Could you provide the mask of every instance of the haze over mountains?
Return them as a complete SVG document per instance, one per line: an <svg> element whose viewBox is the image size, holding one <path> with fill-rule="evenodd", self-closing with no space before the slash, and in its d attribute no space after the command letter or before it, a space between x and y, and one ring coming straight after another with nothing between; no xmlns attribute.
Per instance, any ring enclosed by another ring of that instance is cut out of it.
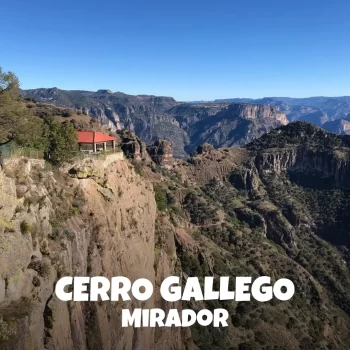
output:
<svg viewBox="0 0 350 350"><path fill-rule="evenodd" d="M329 121L346 118L350 111L350 97L346 96L341 97L319 97L301 98L279 97L270 97L259 99L239 99L217 100L214 102L242 102L269 105L278 107L281 111L286 113L289 121L301 120L308 121L320 126Z"/></svg>
<svg viewBox="0 0 350 350"><path fill-rule="evenodd" d="M82 113L97 119L102 124L113 130L127 128L133 130L147 145L158 139L166 139L173 143L175 156L184 157L194 151L198 145L207 142L216 147L242 146L269 131L280 126L296 120L307 121L322 127L328 131L343 134L350 133L350 97L318 97L302 98L274 97L258 99L240 98L227 99L204 102L180 102L171 97L143 95L128 95L121 92L113 92L109 90L100 90L96 92L84 91L71 91L54 88L46 89L42 88L22 91L24 97L32 98L41 103L49 103L76 109Z"/></svg>

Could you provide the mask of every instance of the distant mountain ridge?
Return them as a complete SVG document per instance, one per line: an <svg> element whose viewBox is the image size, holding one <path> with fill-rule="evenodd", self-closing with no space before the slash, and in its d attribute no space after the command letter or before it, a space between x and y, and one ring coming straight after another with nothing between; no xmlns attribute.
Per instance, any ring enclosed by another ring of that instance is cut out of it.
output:
<svg viewBox="0 0 350 350"><path fill-rule="evenodd" d="M329 121L322 125L323 128L328 131L331 132L339 134L343 134L350 135L350 114L344 118L338 119L333 121Z"/></svg>
<svg viewBox="0 0 350 350"><path fill-rule="evenodd" d="M81 90L69 91L56 88L45 89L22 90L23 97L34 99L41 103L47 103L76 109L82 113L91 116L111 130L120 130L126 128L132 130L146 143L150 144L159 139L164 139L172 142L175 156L184 157L193 152L200 143L209 142L217 147L222 146L244 145L274 128L286 124L288 121L284 113L274 106L265 106L242 103L187 103L179 102L171 97L144 95L129 95L119 92L114 93L109 90L99 90L95 92Z"/></svg>
<svg viewBox="0 0 350 350"><path fill-rule="evenodd" d="M283 112L285 112L289 121L297 121L297 120L310 122L321 127L330 132L341 134L350 134L350 96L331 97L321 96L315 96L317 97L302 98L280 97L268 97L259 99L243 98L219 99L213 101L213 103L228 103L241 102L268 105L277 107Z"/></svg>
<svg viewBox="0 0 350 350"><path fill-rule="evenodd" d="M214 100L213 103L225 103L242 102L269 105L279 107L281 111L286 113L289 121L293 121L297 120L308 121L320 126L326 123L326 122L345 118L350 112L350 96L332 97L321 97L298 98L282 97L269 97L258 99L251 99L247 98L245 99L237 98L218 100Z"/></svg>

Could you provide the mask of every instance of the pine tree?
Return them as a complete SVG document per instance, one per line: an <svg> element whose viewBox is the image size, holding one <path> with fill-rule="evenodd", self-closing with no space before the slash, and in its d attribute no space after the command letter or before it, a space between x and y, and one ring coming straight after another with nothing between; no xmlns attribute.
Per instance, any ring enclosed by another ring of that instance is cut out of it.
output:
<svg viewBox="0 0 350 350"><path fill-rule="evenodd" d="M44 133L45 137L48 141L48 146L47 151L49 160L56 165L62 164L64 162L69 162L74 156L76 151L78 150L77 135L76 131L72 123L68 122L61 123L57 121L52 117L45 118Z"/></svg>
<svg viewBox="0 0 350 350"><path fill-rule="evenodd" d="M27 109L22 102L20 95L19 85L19 81L17 77L14 73L11 72L5 73L0 66L0 143L4 143L12 140L15 138L18 127L21 123L29 114Z"/></svg>

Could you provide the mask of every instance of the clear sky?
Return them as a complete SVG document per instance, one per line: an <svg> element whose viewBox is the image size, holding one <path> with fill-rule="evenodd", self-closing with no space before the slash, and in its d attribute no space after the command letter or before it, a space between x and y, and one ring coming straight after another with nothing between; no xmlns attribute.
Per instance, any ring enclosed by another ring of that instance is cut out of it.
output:
<svg viewBox="0 0 350 350"><path fill-rule="evenodd" d="M1 21L0 32L0 66L17 74L21 80L22 88L57 87L63 89L79 89L90 90L107 89L133 94L151 94L172 96L179 100L208 100L217 98L281 96L302 97L321 95L333 96L350 94L350 0L344 0L173 0L108 0L104 1L80 0L0 0Z"/></svg>

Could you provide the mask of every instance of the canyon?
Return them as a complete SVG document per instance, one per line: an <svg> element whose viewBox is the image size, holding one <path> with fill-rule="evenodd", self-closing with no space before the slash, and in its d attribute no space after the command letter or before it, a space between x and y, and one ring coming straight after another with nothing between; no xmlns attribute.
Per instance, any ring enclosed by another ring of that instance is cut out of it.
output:
<svg viewBox="0 0 350 350"><path fill-rule="evenodd" d="M78 113L77 118L81 118L85 115L93 118L112 131L127 129L135 133L144 142L149 145L160 139L167 140L171 142L175 156L184 158L194 151L198 145L204 142L209 142L218 147L238 145L243 145L249 142L276 127L284 125L288 122L286 116L275 107L269 106L238 103L232 105L228 103L208 104L200 104L180 103L169 97L162 97L143 95L136 96L124 94L119 92L114 93L108 90L100 90L96 92L80 91L67 91L53 88L46 89L23 90L21 94L28 99L33 99L41 104L70 108L73 114Z"/></svg>
<svg viewBox="0 0 350 350"><path fill-rule="evenodd" d="M57 168L44 161L16 157L6 160L4 171L0 173L0 344L2 349L116 349L235 349L250 348L271 349L269 340L273 336L275 349L348 348L350 323L349 274L349 201L350 141L348 135L334 135L305 122L294 122L273 130L243 147L225 147L216 149L210 144L201 145L188 160L176 159L170 144L160 141L148 146L131 132L122 131L120 148L128 151L110 160L77 160ZM265 303L228 300L187 300L168 302L161 297L160 286L168 276L179 276L184 285L192 276L204 282L204 277L213 275L215 288L221 276L271 276L271 284L282 278L290 279L295 285L295 295L288 301L271 300ZM146 301L131 300L122 302L62 302L54 294L55 283L63 276L125 276L132 281L146 277L154 287L154 295ZM170 309L199 311L223 308L228 311L227 327L203 327L195 324L187 328L142 328L122 327L122 310L149 309L160 308L167 314Z"/></svg>
<svg viewBox="0 0 350 350"><path fill-rule="evenodd" d="M88 91L69 91L56 88L42 89L22 90L22 95L28 99L33 99L41 104L69 108L78 119L87 116L92 117L107 128L114 131L126 128L136 133L138 137L148 145L160 139L171 141L175 156L185 158L196 150L197 146L207 141L216 147L242 146L254 140L272 129L293 121L306 121L322 127L328 131L343 134L349 134L350 97L323 97L301 98L271 97L258 99L244 98L237 98L209 101L180 102L170 97L146 95L132 95L108 90Z"/></svg>

